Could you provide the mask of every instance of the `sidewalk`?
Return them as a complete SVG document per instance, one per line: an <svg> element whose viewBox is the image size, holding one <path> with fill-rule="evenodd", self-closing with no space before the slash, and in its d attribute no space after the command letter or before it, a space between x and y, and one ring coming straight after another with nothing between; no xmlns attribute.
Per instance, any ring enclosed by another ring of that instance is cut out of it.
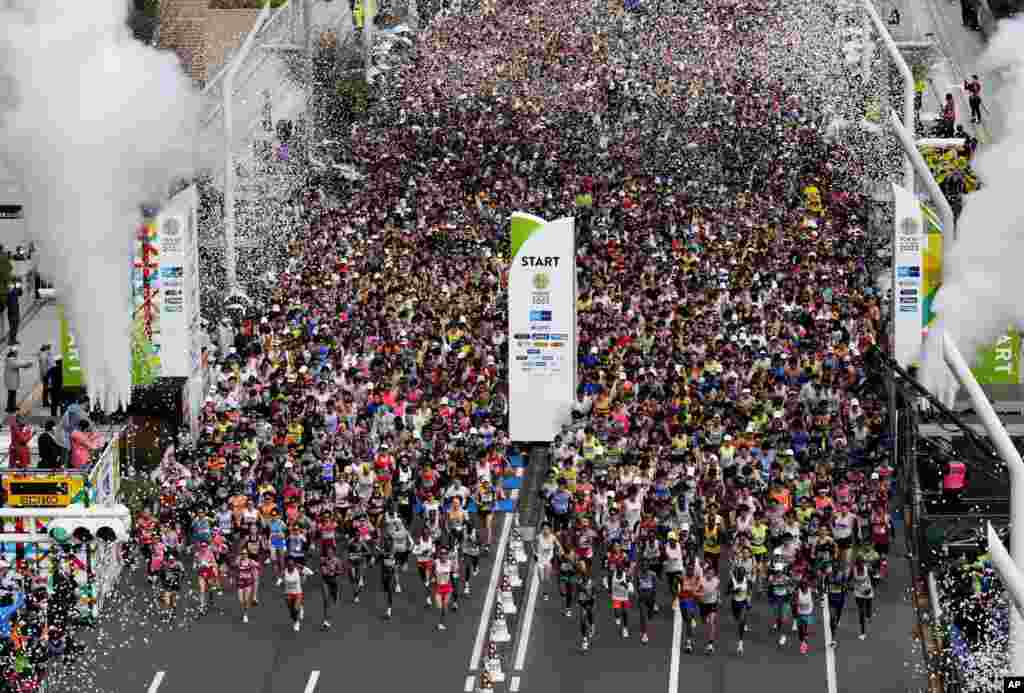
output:
<svg viewBox="0 0 1024 693"><path fill-rule="evenodd" d="M49 343L55 356L60 354L60 323L57 303L51 299L44 299L29 312L20 327L18 337L20 358L35 362L39 347L43 344ZM22 371L22 380L17 399L21 413L29 417L32 424L40 424L49 418L49 408L42 408L42 382L38 367L34 367ZM0 442L0 452L5 449L8 438L4 437ZM6 333L2 339L5 357L8 339Z"/></svg>
<svg viewBox="0 0 1024 693"><path fill-rule="evenodd" d="M1003 130L1000 115L990 102L1001 83L997 74L978 73L982 84L982 102L983 124L975 125L970 122L970 113L967 95L963 88L963 81L979 71L977 65L986 48L986 41L981 32L970 30L962 25L959 2L946 0L883 0L879 5L887 11L895 4L902 14L901 26L890 28L895 40L931 41L935 44L939 57L932 66L929 75L929 87L925 91L922 108L922 120L926 125L940 114L946 93L952 93L957 101L957 121L983 145L992 142Z"/></svg>

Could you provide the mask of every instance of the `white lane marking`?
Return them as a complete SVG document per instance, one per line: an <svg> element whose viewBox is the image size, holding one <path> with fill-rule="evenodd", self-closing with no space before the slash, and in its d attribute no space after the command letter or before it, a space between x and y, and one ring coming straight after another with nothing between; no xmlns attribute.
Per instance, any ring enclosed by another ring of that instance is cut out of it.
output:
<svg viewBox="0 0 1024 693"><path fill-rule="evenodd" d="M305 688L304 693L313 693L320 677L320 670L313 670L310 676Z"/></svg>
<svg viewBox="0 0 1024 693"><path fill-rule="evenodd" d="M470 671L475 671L479 668L488 627L489 627L497 589L503 566L505 553L513 522L513 513L506 513L494 559L489 587L485 598L478 629L469 665Z"/></svg>
<svg viewBox="0 0 1024 693"><path fill-rule="evenodd" d="M827 597L822 597L822 611L823 633L825 641L825 653L826 669L827 689L828 693L836 693L837 689L837 678L835 654L835 650L832 646L833 636L831 629L830 615Z"/></svg>
<svg viewBox="0 0 1024 693"><path fill-rule="evenodd" d="M161 685L165 675L165 671L158 671L155 675L152 682L148 688L148 693L156 693Z"/></svg>
<svg viewBox="0 0 1024 693"><path fill-rule="evenodd" d="M467 675L465 683L464 690L465 693L472 693L474 689L475 685L475 676L471 675Z"/></svg>
<svg viewBox="0 0 1024 693"><path fill-rule="evenodd" d="M670 654L669 683L668 693L678 693L679 687L680 651L682 636L683 622L680 608L674 608L673 625L672 648Z"/></svg>
<svg viewBox="0 0 1024 693"><path fill-rule="evenodd" d="M511 678L510 685L510 689L511 693L517 693L520 688L520 676L515 676Z"/></svg>
<svg viewBox="0 0 1024 693"><path fill-rule="evenodd" d="M514 662L514 669L519 672L523 669L537 601L540 584L539 567L535 559L531 571L530 588L525 611L523 624L521 629Z"/></svg>

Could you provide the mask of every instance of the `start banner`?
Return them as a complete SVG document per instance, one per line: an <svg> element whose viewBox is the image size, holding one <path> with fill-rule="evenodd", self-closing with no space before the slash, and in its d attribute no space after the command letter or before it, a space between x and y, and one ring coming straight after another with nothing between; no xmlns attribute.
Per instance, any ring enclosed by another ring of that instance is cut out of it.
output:
<svg viewBox="0 0 1024 693"><path fill-rule="evenodd" d="M517 212L511 217L511 261L508 286L509 399L510 437L514 442L550 442L570 416L576 385L576 280L574 219L564 218L549 222L529 214Z"/></svg>

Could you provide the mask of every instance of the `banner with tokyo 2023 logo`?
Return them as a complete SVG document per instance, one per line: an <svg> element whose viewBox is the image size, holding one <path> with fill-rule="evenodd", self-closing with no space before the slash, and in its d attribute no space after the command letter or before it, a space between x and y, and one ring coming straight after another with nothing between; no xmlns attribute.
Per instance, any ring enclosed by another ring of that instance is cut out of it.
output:
<svg viewBox="0 0 1024 693"><path fill-rule="evenodd" d="M518 211L511 217L511 261L508 284L508 366L510 437L513 442L551 442L564 423L570 420L576 385L576 277L574 220L570 217L549 221Z"/></svg>

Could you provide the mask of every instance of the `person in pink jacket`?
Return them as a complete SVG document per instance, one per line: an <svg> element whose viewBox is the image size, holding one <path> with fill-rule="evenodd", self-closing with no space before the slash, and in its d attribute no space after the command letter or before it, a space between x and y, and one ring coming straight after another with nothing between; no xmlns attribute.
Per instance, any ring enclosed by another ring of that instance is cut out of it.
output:
<svg viewBox="0 0 1024 693"><path fill-rule="evenodd" d="M11 433L11 439L9 451L11 467L24 469L31 466L31 456L29 444L34 435L32 428L19 416L11 416L8 421Z"/></svg>
<svg viewBox="0 0 1024 693"><path fill-rule="evenodd" d="M88 420L83 419L79 424L78 429L71 434L71 467L76 468L82 468L90 465L92 452L101 448L103 443L102 435L90 430L91 426Z"/></svg>

